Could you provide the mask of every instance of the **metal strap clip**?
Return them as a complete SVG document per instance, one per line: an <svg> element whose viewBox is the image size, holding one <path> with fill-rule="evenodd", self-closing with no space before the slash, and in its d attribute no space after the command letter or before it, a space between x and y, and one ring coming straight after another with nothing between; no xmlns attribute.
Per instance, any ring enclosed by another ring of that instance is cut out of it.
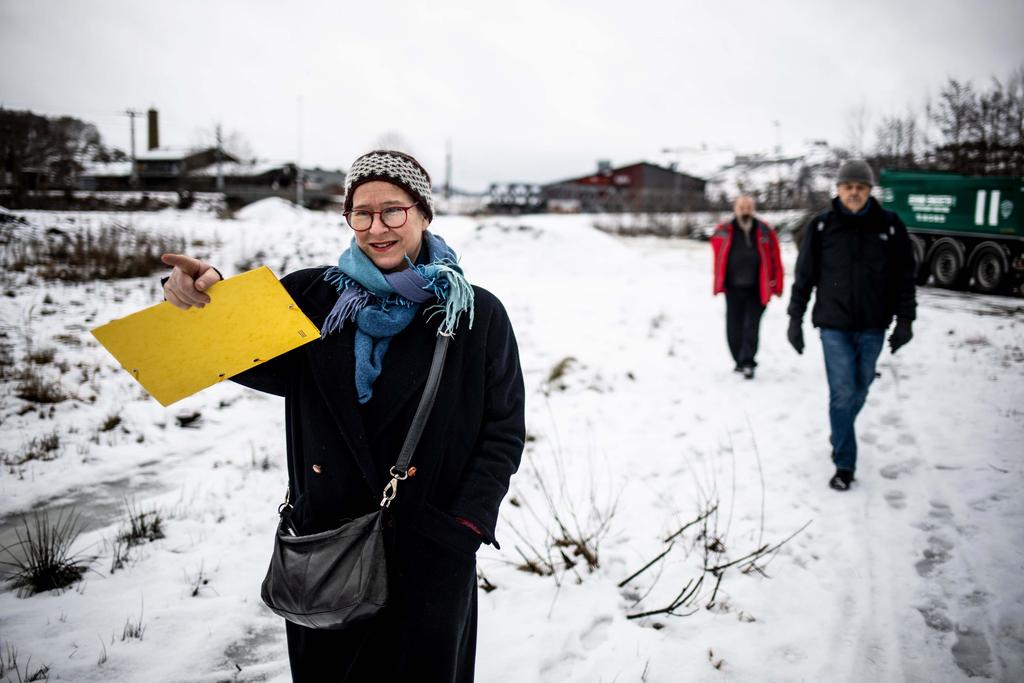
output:
<svg viewBox="0 0 1024 683"><path fill-rule="evenodd" d="M394 499L397 493L397 488L398 482L402 481L408 478L408 472L392 467L390 471L392 478L384 489L383 497L379 506L387 508Z"/></svg>

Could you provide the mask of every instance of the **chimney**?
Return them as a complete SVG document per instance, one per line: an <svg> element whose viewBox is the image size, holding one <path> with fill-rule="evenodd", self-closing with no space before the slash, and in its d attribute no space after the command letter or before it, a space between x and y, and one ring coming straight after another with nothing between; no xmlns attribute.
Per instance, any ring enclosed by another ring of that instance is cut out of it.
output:
<svg viewBox="0 0 1024 683"><path fill-rule="evenodd" d="M159 147L158 111L154 108L150 108L148 111L148 150L152 150Z"/></svg>

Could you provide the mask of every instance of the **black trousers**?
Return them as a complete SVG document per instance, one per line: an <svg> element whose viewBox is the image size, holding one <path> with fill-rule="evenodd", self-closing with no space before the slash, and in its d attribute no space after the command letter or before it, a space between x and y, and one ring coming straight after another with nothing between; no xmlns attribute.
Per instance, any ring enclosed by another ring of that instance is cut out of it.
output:
<svg viewBox="0 0 1024 683"><path fill-rule="evenodd" d="M750 288L734 288L726 290L726 329L729 348L736 365L740 367L756 367L755 358L758 348L760 320L766 307L761 304L759 288L755 286Z"/></svg>

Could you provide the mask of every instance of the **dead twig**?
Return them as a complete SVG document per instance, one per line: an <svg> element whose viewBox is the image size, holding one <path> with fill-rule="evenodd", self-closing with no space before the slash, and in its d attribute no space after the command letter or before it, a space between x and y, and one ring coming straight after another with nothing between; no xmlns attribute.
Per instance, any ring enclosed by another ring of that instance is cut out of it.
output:
<svg viewBox="0 0 1024 683"><path fill-rule="evenodd" d="M807 528L811 524L810 520L796 531L786 538L773 546L767 544L744 556L733 561L712 567L706 567L705 571L714 574L728 568L749 560L758 558L776 551L797 535Z"/></svg>
<svg viewBox="0 0 1024 683"><path fill-rule="evenodd" d="M662 541L667 543L673 540L691 527L704 521L718 510L718 503L716 502L713 506L693 520L689 522L666 538Z"/></svg>
<svg viewBox="0 0 1024 683"><path fill-rule="evenodd" d="M671 551L674 546L674 541L661 553L637 571L616 585L621 588L637 577L664 557Z"/></svg>

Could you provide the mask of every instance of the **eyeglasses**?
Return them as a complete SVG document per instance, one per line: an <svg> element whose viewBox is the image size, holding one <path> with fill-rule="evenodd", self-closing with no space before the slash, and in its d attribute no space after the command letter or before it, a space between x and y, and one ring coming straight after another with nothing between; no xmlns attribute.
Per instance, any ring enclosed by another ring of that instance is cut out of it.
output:
<svg viewBox="0 0 1024 683"><path fill-rule="evenodd" d="M408 211L418 205L414 204L406 207L399 206L386 208L379 211L353 210L344 213L347 223L354 231L363 232L369 230L372 226L374 215L379 215L382 223L388 228L395 229L403 227L408 219Z"/></svg>

